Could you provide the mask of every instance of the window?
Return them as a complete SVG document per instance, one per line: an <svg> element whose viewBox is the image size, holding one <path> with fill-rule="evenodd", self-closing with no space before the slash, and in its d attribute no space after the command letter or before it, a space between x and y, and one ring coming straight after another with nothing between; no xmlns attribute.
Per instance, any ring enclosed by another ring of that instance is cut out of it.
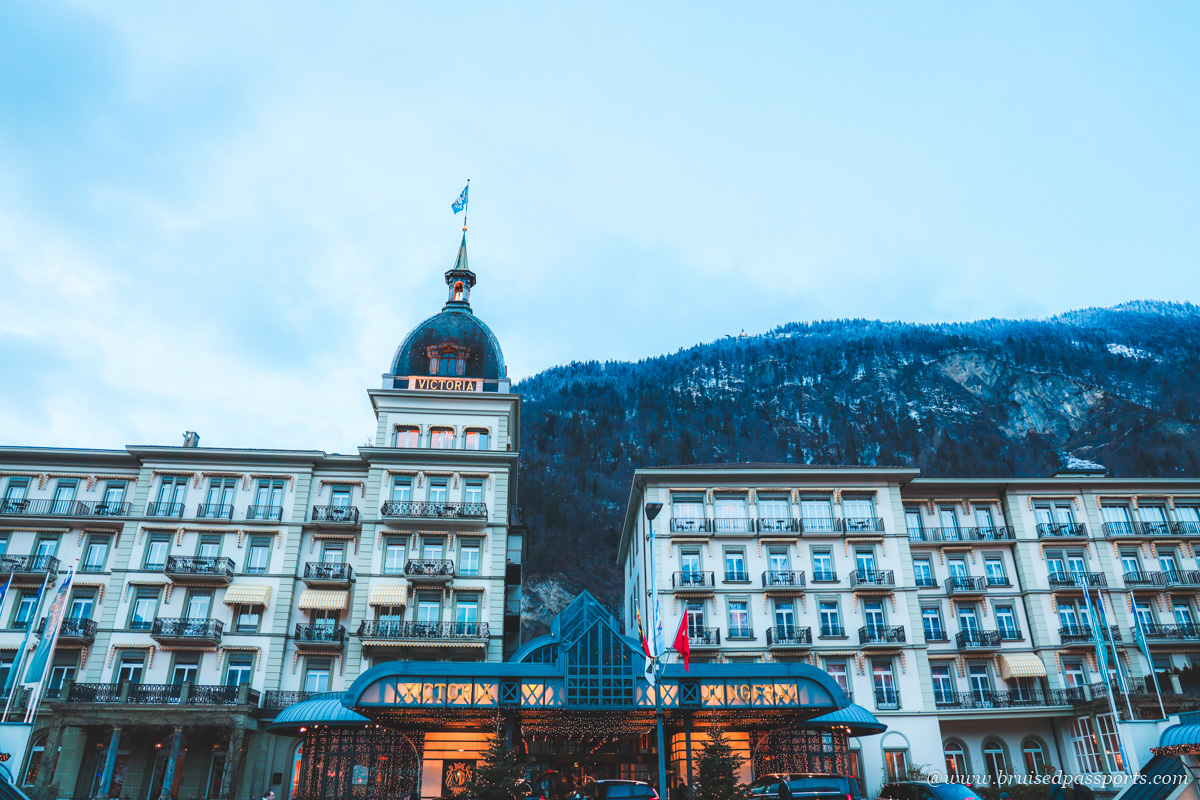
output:
<svg viewBox="0 0 1200 800"><path fill-rule="evenodd" d="M185 604L183 618L188 620L197 621L203 621L209 618L213 597L212 593L208 591L202 592L193 592L189 594Z"/></svg>
<svg viewBox="0 0 1200 800"><path fill-rule="evenodd" d="M952 779L960 779L968 773L966 751L964 745L958 742L947 742L944 746L944 752L947 776Z"/></svg>
<svg viewBox="0 0 1200 800"><path fill-rule="evenodd" d="M176 659L171 675L171 683L176 685L184 683L196 683L199 671L199 654L189 654L185 655L181 654Z"/></svg>
<svg viewBox="0 0 1200 800"><path fill-rule="evenodd" d="M92 619L95 601L95 590L90 590L78 589L74 594L66 616L68 620L80 621Z"/></svg>
<svg viewBox="0 0 1200 800"><path fill-rule="evenodd" d="M936 583L931 562L928 558L913 559L914 574L916 586L925 588L936 587Z"/></svg>
<svg viewBox="0 0 1200 800"><path fill-rule="evenodd" d="M870 548L860 548L855 550L855 561L860 580L864 580L871 581L875 576L875 557L874 550Z"/></svg>
<svg viewBox="0 0 1200 800"><path fill-rule="evenodd" d="M844 631L840 623L840 612L836 601L820 601L819 606L820 636L827 637L837 637L844 636Z"/></svg>
<svg viewBox="0 0 1200 800"><path fill-rule="evenodd" d="M419 447L420 432L417 427L406 427L396 427L393 437L393 447L410 448L414 448Z"/></svg>
<svg viewBox="0 0 1200 800"><path fill-rule="evenodd" d="M230 653L226 669L226 677L225 684L231 686L238 686L245 683L251 683L252 677L254 656L250 654L238 653Z"/></svg>
<svg viewBox="0 0 1200 800"><path fill-rule="evenodd" d="M1071 737L1073 749L1077 764L1077 772L1096 773L1101 772L1098 743L1093 731L1090 718L1086 717L1078 717L1072 726Z"/></svg>
<svg viewBox="0 0 1200 800"><path fill-rule="evenodd" d="M984 539L990 539L995 538L996 530L991 508L984 506L976 506L974 510L975 524L978 529L980 537Z"/></svg>
<svg viewBox="0 0 1200 800"><path fill-rule="evenodd" d="M989 739L984 742L982 750L986 769L991 781L991 785L998 785L1000 776L1007 772L1007 760L1003 746L998 740Z"/></svg>
<svg viewBox="0 0 1200 800"><path fill-rule="evenodd" d="M56 556L59 540L54 537L40 537L37 541L35 548L35 557L42 560Z"/></svg>
<svg viewBox="0 0 1200 800"><path fill-rule="evenodd" d="M728 582L749 582L749 576L746 571L745 556L745 551L741 548L725 549L725 580Z"/></svg>
<svg viewBox="0 0 1200 800"><path fill-rule="evenodd" d="M756 504L760 532L771 531L785 531L790 529L791 519L791 512L790 501L786 495L767 496L759 494Z"/></svg>
<svg viewBox="0 0 1200 800"><path fill-rule="evenodd" d="M432 503L443 503L448 502L448 480L444 478L429 479L428 488L428 501Z"/></svg>
<svg viewBox="0 0 1200 800"><path fill-rule="evenodd" d="M671 529L677 531L695 531L704 530L706 513L703 495L672 495L672 512Z"/></svg>
<svg viewBox="0 0 1200 800"><path fill-rule="evenodd" d="M1063 660L1063 666L1065 682L1067 687L1078 687L1087 683L1087 676L1083 666L1083 662L1078 660Z"/></svg>
<svg viewBox="0 0 1200 800"><path fill-rule="evenodd" d="M1174 599L1172 609L1176 624L1190 635L1194 633L1195 623L1191 607L1186 601Z"/></svg>
<svg viewBox="0 0 1200 800"><path fill-rule="evenodd" d="M788 549L784 548L771 548L768 552L769 571L774 579L772 582L781 582L792 583L792 578L790 568Z"/></svg>
<svg viewBox="0 0 1200 800"><path fill-rule="evenodd" d="M4 497L4 502L7 514L15 510L21 510L27 495L30 482L28 478L22 477L13 477L8 481Z"/></svg>
<svg viewBox="0 0 1200 800"><path fill-rule="evenodd" d="M686 612L689 638L701 639L706 638L704 606L702 602L688 602L686 608Z"/></svg>
<svg viewBox="0 0 1200 800"><path fill-rule="evenodd" d="M1114 717L1111 713L1097 714L1096 721L1104 756L1110 772L1120 772L1125 769L1118 732L1114 722Z"/></svg>
<svg viewBox="0 0 1200 800"><path fill-rule="evenodd" d="M831 660L827 659L824 666L825 670L836 682L849 699L851 695L847 667L847 663L843 660Z"/></svg>
<svg viewBox="0 0 1200 800"><path fill-rule="evenodd" d="M105 569L109 546L109 536L91 536L88 541L80 568L80 572L101 572Z"/></svg>
<svg viewBox="0 0 1200 800"><path fill-rule="evenodd" d="M1035 739L1029 738L1024 741L1022 745L1022 751L1026 773L1030 775L1040 775L1047 764L1044 747L1041 742Z"/></svg>
<svg viewBox="0 0 1200 800"><path fill-rule="evenodd" d="M73 514L76 493L78 486L77 480L59 480L56 485L51 506L51 514Z"/></svg>
<svg viewBox="0 0 1200 800"><path fill-rule="evenodd" d="M271 539L267 537L251 537L246 559L245 572L249 574L265 574L268 570L270 555Z"/></svg>
<svg viewBox="0 0 1200 800"><path fill-rule="evenodd" d="M936 607L924 607L921 611L922 620L925 637L927 641L946 641L947 639L941 616L940 608Z"/></svg>
<svg viewBox="0 0 1200 800"><path fill-rule="evenodd" d="M1137 514L1143 532L1148 535L1165 535L1169 533L1169 526L1164 507L1156 505L1143 505L1138 506Z"/></svg>
<svg viewBox="0 0 1200 800"><path fill-rule="evenodd" d="M453 428L445 428L439 427L431 429L430 436L430 448L435 449L452 449L454 445L455 434Z"/></svg>
<svg viewBox="0 0 1200 800"><path fill-rule="evenodd" d="M424 538L421 543L422 549L421 560L440 560L444 558L444 540L439 538Z"/></svg>
<svg viewBox="0 0 1200 800"><path fill-rule="evenodd" d="M951 558L947 560L947 570L949 575L953 578L964 578L969 577L969 572L964 558Z"/></svg>
<svg viewBox="0 0 1200 800"><path fill-rule="evenodd" d="M116 676L116 683L128 682L133 683L141 683L143 677L145 656L139 652L123 654L119 663Z"/></svg>
<svg viewBox="0 0 1200 800"><path fill-rule="evenodd" d="M1122 570L1126 578L1137 578L1141 577L1141 567L1139 555L1137 549L1121 549L1119 553Z"/></svg>
<svg viewBox="0 0 1200 800"><path fill-rule="evenodd" d="M729 637L734 638L753 638L750 622L749 607L747 600L730 600L728 605L729 621Z"/></svg>
<svg viewBox="0 0 1200 800"><path fill-rule="evenodd" d="M126 482L119 482L110 481L106 483L102 503L97 507L96 514L116 514L120 512L120 506L124 501L126 490Z"/></svg>
<svg viewBox="0 0 1200 800"><path fill-rule="evenodd" d="M876 707L882 710L893 710L899 708L899 700L896 688L892 663L890 659L872 659L871 663L873 683L875 693Z"/></svg>
<svg viewBox="0 0 1200 800"><path fill-rule="evenodd" d="M144 569L151 571L162 571L165 567L170 547L170 536L166 534L152 534L149 539L146 550Z"/></svg>
<svg viewBox="0 0 1200 800"><path fill-rule="evenodd" d="M829 497L821 498L801 498L802 528L804 532L830 532L835 531L837 527L834 522L831 503Z"/></svg>
<svg viewBox="0 0 1200 800"><path fill-rule="evenodd" d="M200 537L196 555L200 558L205 559L215 559L220 556L221 542L221 537L218 535L204 535Z"/></svg>
<svg viewBox="0 0 1200 800"><path fill-rule="evenodd" d="M455 599L455 633L461 635L474 635L478 632L479 612L479 595L472 594L470 595L457 595Z"/></svg>
<svg viewBox="0 0 1200 800"><path fill-rule="evenodd" d="M412 479L408 477L398 477L393 480L391 498L391 502L406 502L412 500Z"/></svg>
<svg viewBox="0 0 1200 800"><path fill-rule="evenodd" d="M468 429L465 434L464 441L464 447L468 450L487 450L489 436L488 431L481 429Z"/></svg>
<svg viewBox="0 0 1200 800"><path fill-rule="evenodd" d="M480 540L460 540L459 556L457 570L459 576L478 576L480 572Z"/></svg>
<svg viewBox="0 0 1200 800"><path fill-rule="evenodd" d="M990 705L992 700L992 686L987 664L977 663L968 665L968 679L972 696L980 705Z"/></svg>
<svg viewBox="0 0 1200 800"><path fill-rule="evenodd" d="M834 571L832 554L831 550L815 550L812 552L813 570L813 581L836 581L836 574Z"/></svg>
<svg viewBox="0 0 1200 800"><path fill-rule="evenodd" d="M52 663L47 690L47 696L54 698L60 697L63 684L68 680L75 680L79 659L79 650L63 650L55 652Z"/></svg>
<svg viewBox="0 0 1200 800"><path fill-rule="evenodd" d="M950 506L943 506L938 508L938 518L941 537L944 540L956 540L961 539L958 520L955 508Z"/></svg>
<svg viewBox="0 0 1200 800"><path fill-rule="evenodd" d="M33 738L25 771L22 780L22 786L26 788L31 788L35 785L38 773L44 757L44 752L48 736L43 734Z"/></svg>
<svg viewBox="0 0 1200 800"><path fill-rule="evenodd" d="M199 516L206 518L232 518L233 506L236 489L236 479L215 478L211 480L208 492L206 502L201 508Z"/></svg>
<svg viewBox="0 0 1200 800"><path fill-rule="evenodd" d="M335 508L347 508L351 505L352 493L352 489L350 486L336 485L331 488L331 494L330 505Z"/></svg>
<svg viewBox="0 0 1200 800"><path fill-rule="evenodd" d="M24 630L31 624L39 598L37 592L23 591L19 596L18 602L15 605L13 618L11 628Z"/></svg>
<svg viewBox="0 0 1200 800"><path fill-rule="evenodd" d="M241 604L234 607L235 632L241 634L257 633L259 629L261 618L261 607Z"/></svg>
<svg viewBox="0 0 1200 800"><path fill-rule="evenodd" d="M14 663L15 651L10 650L6 651L0 651L0 686L6 686Z"/></svg>
<svg viewBox="0 0 1200 800"><path fill-rule="evenodd" d="M149 630L156 616L158 603L158 590L141 588L136 590L131 608L129 627L135 630Z"/></svg>
<svg viewBox="0 0 1200 800"><path fill-rule="evenodd" d="M960 605L958 608L958 619L960 631L965 634L968 640L978 640L979 624L978 611L976 607L972 605Z"/></svg>
<svg viewBox="0 0 1200 800"><path fill-rule="evenodd" d="M886 626L886 621L883 603L876 600L864 601L862 612L866 629L871 633L881 633Z"/></svg>
<svg viewBox="0 0 1200 800"><path fill-rule="evenodd" d="M866 530L875 530L877 526L874 516L874 509L872 500L868 497L844 497L842 501L842 510L847 531Z"/></svg>
<svg viewBox="0 0 1200 800"><path fill-rule="evenodd" d="M439 595L429 594L422 594L418 596L416 612L416 622L426 624L435 624L440 622L441 608L441 599Z"/></svg>
<svg viewBox="0 0 1200 800"><path fill-rule="evenodd" d="M748 531L747 505L745 496L726 495L716 497L714 503L715 528L719 532L744 532Z"/></svg>
<svg viewBox="0 0 1200 800"><path fill-rule="evenodd" d="M1001 557L986 557L984 563L987 585L991 587L1000 587L1009 585L1003 560Z"/></svg>
<svg viewBox="0 0 1200 800"><path fill-rule="evenodd" d="M1105 532L1108 536L1121 535L1129 535L1133 533L1134 529L1128 507L1121 505L1106 505L1101 506L1101 515Z"/></svg>
<svg viewBox="0 0 1200 800"><path fill-rule="evenodd" d="M1191 506L1177 505L1175 509L1175 515L1177 522L1181 527L1183 534L1191 536L1200 534L1200 507L1196 506Z"/></svg>
<svg viewBox="0 0 1200 800"><path fill-rule="evenodd" d="M329 691L330 679L330 659L309 659L306 664L304 679L304 692L324 692Z"/></svg>
<svg viewBox="0 0 1200 800"><path fill-rule="evenodd" d="M907 750L897 749L888 749L884 751L885 759L885 767L888 781L893 781L904 780L907 776L908 767L907 760Z"/></svg>
<svg viewBox="0 0 1200 800"><path fill-rule="evenodd" d="M796 620L794 608L794 604L792 600L775 600L775 624L782 636L788 637L795 636L795 630Z"/></svg>
<svg viewBox="0 0 1200 800"><path fill-rule="evenodd" d="M1179 568L1175 550L1172 548L1157 548L1159 561L1161 570L1166 573L1170 579L1178 579Z"/></svg>
<svg viewBox="0 0 1200 800"><path fill-rule="evenodd" d="M1014 607L1009 605L1001 605L995 607L994 613L997 627L1002 639L1011 640L1017 640L1021 638L1021 634L1017 622Z"/></svg>
<svg viewBox="0 0 1200 800"><path fill-rule="evenodd" d="M334 541L322 540L321 557L321 562L331 564L341 564L345 563L345 544L339 541Z"/></svg>
<svg viewBox="0 0 1200 800"><path fill-rule="evenodd" d="M384 624L394 631L398 631L400 625L403 621L403 606L378 606L376 609L376 620Z"/></svg>
<svg viewBox="0 0 1200 800"><path fill-rule="evenodd" d="M463 497L464 503L475 504L482 504L484 501L484 481L477 479L466 480L464 486Z"/></svg>
<svg viewBox="0 0 1200 800"><path fill-rule="evenodd" d="M404 574L405 568L405 544L403 539L394 539L390 538L385 540L384 569L384 574L393 575L397 575Z"/></svg>
<svg viewBox="0 0 1200 800"><path fill-rule="evenodd" d="M259 481L254 502L255 510L252 515L254 519L276 519L282 510L285 487L284 481L265 481Z"/></svg>
<svg viewBox="0 0 1200 800"><path fill-rule="evenodd" d="M906 529L910 539L921 541L924 538L922 518L919 508L909 507L904 508Z"/></svg>
<svg viewBox="0 0 1200 800"><path fill-rule="evenodd" d="M955 702L954 682L950 666L945 664L936 664L931 666L935 704L950 704Z"/></svg>

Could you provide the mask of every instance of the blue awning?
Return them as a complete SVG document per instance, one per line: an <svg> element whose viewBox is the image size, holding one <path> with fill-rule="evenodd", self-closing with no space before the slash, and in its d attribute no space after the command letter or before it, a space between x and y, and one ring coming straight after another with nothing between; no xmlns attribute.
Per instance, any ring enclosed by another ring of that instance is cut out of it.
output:
<svg viewBox="0 0 1200 800"><path fill-rule="evenodd" d="M367 725L370 721L365 717L346 707L342 702L343 694L339 692L327 692L291 705L280 712L273 721L265 727L270 732L298 734L302 727L324 726L329 727L359 727Z"/></svg>
<svg viewBox="0 0 1200 800"><path fill-rule="evenodd" d="M1195 745L1200 749L1200 725L1194 724L1177 724L1168 728L1161 734L1158 747L1173 747L1183 745Z"/></svg>
<svg viewBox="0 0 1200 800"><path fill-rule="evenodd" d="M802 727L806 729L847 728L849 736L854 737L883 733L887 730L887 726L876 718L871 712L856 704L852 704L844 708L814 718L803 723Z"/></svg>

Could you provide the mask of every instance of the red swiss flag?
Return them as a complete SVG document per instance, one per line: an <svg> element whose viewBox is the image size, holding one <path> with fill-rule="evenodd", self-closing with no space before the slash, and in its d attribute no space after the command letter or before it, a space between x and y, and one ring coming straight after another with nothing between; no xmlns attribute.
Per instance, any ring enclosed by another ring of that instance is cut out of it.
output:
<svg viewBox="0 0 1200 800"><path fill-rule="evenodd" d="M681 622L673 644L674 649L682 656L685 668L685 672L689 671L690 663L690 642L688 634L687 618L686 613Z"/></svg>

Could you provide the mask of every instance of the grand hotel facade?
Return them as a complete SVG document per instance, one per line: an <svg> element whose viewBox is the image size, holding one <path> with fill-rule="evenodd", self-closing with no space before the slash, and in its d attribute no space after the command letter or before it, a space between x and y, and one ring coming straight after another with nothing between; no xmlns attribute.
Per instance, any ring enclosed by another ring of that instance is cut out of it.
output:
<svg viewBox="0 0 1200 800"><path fill-rule="evenodd" d="M886 777L920 764L961 772L1038 771L1048 764L1074 774L1120 772L1119 731L1143 750L1157 739L1159 710L1148 676L1157 669L1168 714L1191 706L1179 672L1199 656L1200 480L1123 480L1083 472L1030 480L926 480L913 470L731 465L638 470L619 544L625 603L615 615L584 594L567 608L547 636L522 642L520 620L525 531L517 509L521 398L511 390L498 341L470 307L473 285L464 239L447 280L447 304L405 337L371 399L376 416L373 444L353 454L201 447L194 433L180 446L133 446L118 450L0 447L0 581L13 579L0 611L0 680L19 664L26 630L44 625L36 589L76 575L41 707L7 768L35 798L250 798L272 789L279 797L454 795L492 735L506 735L542 766L564 770L586 763L600 776L652 778L654 701L665 707L669 770L685 776L708 727L721 725L748 758L747 775L780 766L788 748L811 746L833 758L808 767L853 771L873 795ZM650 619L654 597L670 630L687 617L693 670L669 666L657 690L645 683L634 619ZM1085 588L1101 603L1122 664L1134 681L1113 712L1091 639ZM1134 614L1142 618L1151 650L1149 662L1131 645ZM12 695L11 729L29 699L19 688ZM664 505L654 524L643 511L647 502ZM379 766L390 758L406 764L390 774Z"/></svg>

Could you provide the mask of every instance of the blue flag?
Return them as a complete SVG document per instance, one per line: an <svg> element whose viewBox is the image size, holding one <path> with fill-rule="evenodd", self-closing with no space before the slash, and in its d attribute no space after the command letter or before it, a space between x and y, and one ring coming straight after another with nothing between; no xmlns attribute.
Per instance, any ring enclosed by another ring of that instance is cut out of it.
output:
<svg viewBox="0 0 1200 800"><path fill-rule="evenodd" d="M41 683L57 640L58 631L65 614L74 572L70 570L58 590L47 612L46 623L38 646L22 680L23 685L36 685Z"/></svg>
<svg viewBox="0 0 1200 800"><path fill-rule="evenodd" d="M452 211L456 214L459 212L464 210L468 202L468 197L469 183L464 188L457 199L452 205Z"/></svg>

